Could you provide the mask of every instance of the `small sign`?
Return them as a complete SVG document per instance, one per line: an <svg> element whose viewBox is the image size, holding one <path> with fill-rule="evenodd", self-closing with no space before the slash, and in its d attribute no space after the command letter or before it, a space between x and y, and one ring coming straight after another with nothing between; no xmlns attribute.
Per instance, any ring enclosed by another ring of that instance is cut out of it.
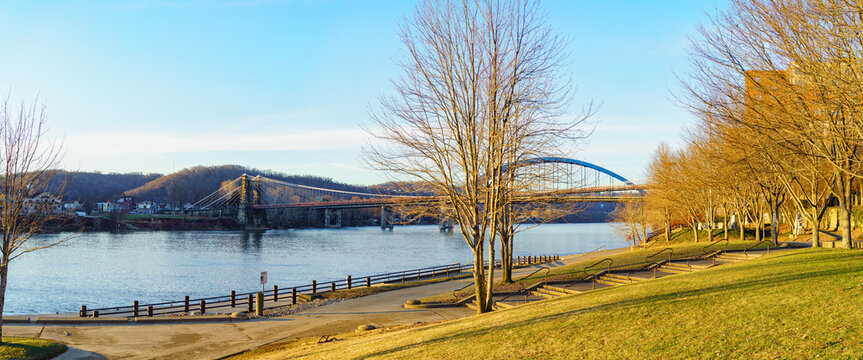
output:
<svg viewBox="0 0 863 360"><path fill-rule="evenodd" d="M265 285L267 282L267 273L268 272L264 271L260 273L260 281L261 285Z"/></svg>

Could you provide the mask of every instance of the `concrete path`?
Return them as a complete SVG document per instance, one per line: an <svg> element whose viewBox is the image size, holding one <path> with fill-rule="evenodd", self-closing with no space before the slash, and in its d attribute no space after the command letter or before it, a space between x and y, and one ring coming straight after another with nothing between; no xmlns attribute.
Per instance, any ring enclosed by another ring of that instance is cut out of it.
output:
<svg viewBox="0 0 863 360"><path fill-rule="evenodd" d="M470 283L472 279L468 278L386 292L331 304L304 312L273 319L226 323L138 325L92 325L88 326L48 325L4 325L5 336L41 337L61 342L82 351L68 354L62 359L92 359L95 352L111 359L215 359L283 340L331 335L353 331L360 325L369 324L381 327L456 319L472 315L473 311L465 308L406 309L401 306L407 301L458 289ZM587 254L567 256L542 266L555 267L627 251L626 249L616 249ZM540 266L530 266L514 271L514 278L526 275L536 270Z"/></svg>

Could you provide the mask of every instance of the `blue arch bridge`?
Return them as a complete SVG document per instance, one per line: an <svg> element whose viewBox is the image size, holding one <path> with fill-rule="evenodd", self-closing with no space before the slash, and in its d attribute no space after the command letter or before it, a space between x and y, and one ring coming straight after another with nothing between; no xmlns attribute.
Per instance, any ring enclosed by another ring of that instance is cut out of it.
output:
<svg viewBox="0 0 863 360"><path fill-rule="evenodd" d="M267 229L267 211L274 209L307 209L324 211L324 225L330 227L341 227L341 209L381 208L380 224L382 228L392 228L394 208L439 206L447 201L444 197L419 193L407 193L386 189L365 192L323 188L291 183L261 176L252 177L244 174L195 203L191 209L184 212L196 215L235 214L239 223L250 229ZM580 203L641 201L645 188L606 168L580 160L558 157L541 157L523 161L509 167L508 171L520 171L525 179L529 177L527 189L514 195L516 203ZM450 221L442 217L442 226L452 226Z"/></svg>

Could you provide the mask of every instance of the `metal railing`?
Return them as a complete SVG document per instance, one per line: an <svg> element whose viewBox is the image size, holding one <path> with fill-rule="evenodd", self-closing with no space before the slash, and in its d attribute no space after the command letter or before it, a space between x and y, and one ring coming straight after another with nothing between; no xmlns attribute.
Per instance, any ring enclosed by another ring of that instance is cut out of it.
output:
<svg viewBox="0 0 863 360"><path fill-rule="evenodd" d="M655 253L651 255L645 257L645 261L650 261L648 260L652 258L667 251L669 252L667 261L671 261L673 256L674 249L670 247L666 247Z"/></svg>
<svg viewBox="0 0 863 360"><path fill-rule="evenodd" d="M768 244L767 249L767 254L769 254L770 250L770 245L773 241L770 239L765 239L743 250L743 254L747 256L747 251L755 248L763 243L767 243Z"/></svg>
<svg viewBox="0 0 863 360"><path fill-rule="evenodd" d="M544 284L550 272L550 268L543 266L529 274L516 281L516 282L520 282L520 281L528 278L541 271L545 271L545 274L542 280L538 284ZM520 293L524 293L526 289L523 283L519 283L520 289L512 293L497 301L504 301L510 297ZM525 301L527 301L528 294L525 294ZM535 286L537 284L532 284L531 286Z"/></svg>
<svg viewBox="0 0 863 360"><path fill-rule="evenodd" d="M109 315L134 317L175 314L197 311L204 315L209 309L245 307L252 312L255 301L254 297L260 293L264 300L273 302L290 299L291 304L310 300L323 294L359 287L369 287L375 284L381 284L412 281L417 281L445 276L459 275L472 269L473 262L465 264L457 263L356 277L349 275L344 279L321 282L314 280L309 284L283 288L276 285L267 290L238 293L232 290L229 295L198 298L191 299L188 295L181 300L141 304L137 301L133 301L131 305L88 309L86 305L82 305L79 313L80 317ZM533 263L540 260L549 261L560 258L554 254L546 256L531 256L519 257L519 264L526 263ZM496 260L494 264L496 268L501 267L501 260ZM484 266L488 268L488 261L484 261Z"/></svg>
<svg viewBox="0 0 863 360"><path fill-rule="evenodd" d="M199 311L204 314L209 309L238 307L245 305L250 309L254 303L254 296L260 292L267 301L279 301L279 299L290 299L292 304L296 304L301 300L308 300L321 294L358 287L369 287L374 284L416 281L444 276L458 275L472 268L471 264L463 265L459 263L451 264L393 272L357 277L348 276L344 279L322 282L313 281L309 284L280 289L277 285L268 290L239 293L231 291L230 295L208 297L191 299L187 296L182 300L142 304L134 300L133 305L88 309L84 305L79 312L79 316L122 315L133 316L184 313L192 311Z"/></svg>
<svg viewBox="0 0 863 360"><path fill-rule="evenodd" d="M704 255L707 251L707 249L720 243L724 242L725 246L724 251L728 252L729 240L727 239L719 239L715 241L714 241L707 245L702 248L702 252Z"/></svg>

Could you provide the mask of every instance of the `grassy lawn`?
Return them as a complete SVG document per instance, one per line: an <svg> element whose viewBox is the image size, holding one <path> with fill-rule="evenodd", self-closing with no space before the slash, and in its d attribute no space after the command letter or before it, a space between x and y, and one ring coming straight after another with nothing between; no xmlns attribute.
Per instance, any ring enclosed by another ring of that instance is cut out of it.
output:
<svg viewBox="0 0 863 360"><path fill-rule="evenodd" d="M472 359L477 358L545 359L549 358L654 359L813 359L857 359L863 354L863 269L863 252L850 250L803 249L776 253L756 261L727 265L690 274L670 276L647 282L602 289L452 321L411 328L374 330L360 335L339 336L340 341L319 344L310 339L272 345L242 356L249 359L316 358Z"/></svg>
<svg viewBox="0 0 863 360"><path fill-rule="evenodd" d="M17 337L2 337L3 345L0 345L0 359L50 359L62 353L67 349L66 345L47 340Z"/></svg>
<svg viewBox="0 0 863 360"><path fill-rule="evenodd" d="M696 243L668 244L670 245L659 244L646 249L637 249L608 256L613 261L612 266L625 268L641 268L649 262L667 259L670 252L672 259L685 259L695 257L704 253L727 248L724 242L703 249L711 243L704 241ZM528 286L544 279L548 281L575 281L605 268L608 261L595 265L600 260L606 258L597 259L575 263L540 272L526 278L515 277L516 283L495 286L495 292L501 292L514 291ZM423 298L418 300L426 303L431 302L453 302L475 293L472 285L457 292L454 297L452 291ZM732 250L749 249L756 241L732 241L728 243L727 249ZM765 248L767 244L762 244L756 248ZM650 257L660 252L664 251L656 256ZM663 250L668 248L672 250ZM589 269L585 272L585 268Z"/></svg>

